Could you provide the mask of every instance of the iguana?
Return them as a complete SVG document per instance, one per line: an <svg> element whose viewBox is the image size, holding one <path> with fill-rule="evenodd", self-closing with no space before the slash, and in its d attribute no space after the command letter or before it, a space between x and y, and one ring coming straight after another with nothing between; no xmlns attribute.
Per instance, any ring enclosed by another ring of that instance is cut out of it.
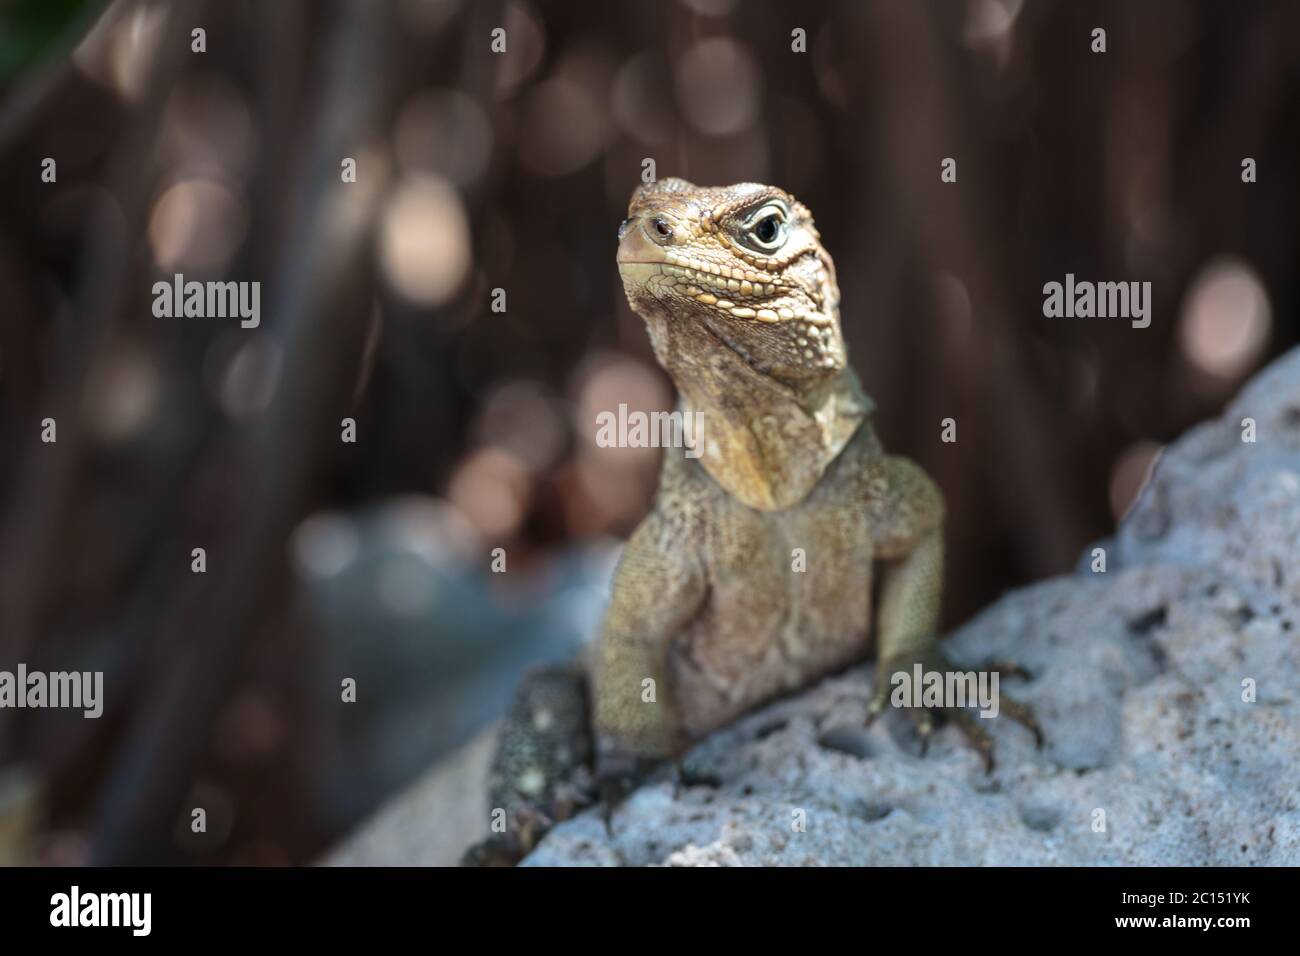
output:
<svg viewBox="0 0 1300 956"><path fill-rule="evenodd" d="M470 863L517 857L555 820L580 805L573 780L586 781L575 757L594 751L598 778L618 782L650 762L679 757L689 744L755 706L867 656L874 635L878 678L867 712L874 717L889 703L892 674L952 670L936 643L943 570L943 498L933 481L912 461L885 453L870 423L872 405L848 364L840 323L835 268L806 207L779 188L750 183L708 189L673 177L637 188L619 232L618 266L630 306L645 320L656 358L676 384L683 413L703 413L702 447L666 451L654 507L632 535L618 564L604 627L584 668L590 679L591 737L573 730L587 725L582 670L546 670L527 683L500 739L490 787L493 806L507 810L507 831L470 852ZM960 725L991 769L992 740L969 710L934 708ZM1003 694L999 706L1042 738L1029 710ZM908 708L924 744L935 725L932 709Z"/></svg>

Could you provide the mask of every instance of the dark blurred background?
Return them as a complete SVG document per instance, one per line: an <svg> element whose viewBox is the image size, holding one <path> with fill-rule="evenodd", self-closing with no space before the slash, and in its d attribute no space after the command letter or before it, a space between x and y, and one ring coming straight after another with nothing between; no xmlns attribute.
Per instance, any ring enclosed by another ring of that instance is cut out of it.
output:
<svg viewBox="0 0 1300 956"><path fill-rule="evenodd" d="M1163 443L1219 409L1247 375L1296 342L1300 130L1300 5L1280 2L878 2L334 0L9 0L0 18L0 666L105 671L105 716L0 709L0 861L279 863L310 861L391 793L498 716L528 663L568 656L597 629L613 555L653 495L658 452L595 447L597 411L671 408L672 394L614 270L615 231L648 157L658 172L712 185L752 179L780 184L808 205L837 264L850 357L877 404L882 440L935 475L949 500L947 628L960 623L1008 588L1070 569L1086 544L1110 533ZM261 283L261 326L243 330L236 319L155 319L151 285L174 275ZM1043 283L1078 279L1152 282L1153 323L1043 317ZM957 159L958 183L940 182L943 158ZM191 832L192 808L207 810L208 832ZM946 417L958 420L958 442L939 441ZM57 421L57 443L41 442L43 419ZM1258 182L1242 182L1243 158L1256 160ZM491 573L492 549L504 548L506 573ZM192 572L193 548L206 549L206 572ZM41 181L44 158L56 159L57 181ZM492 289L505 289L506 311L491 312ZM494 28L505 28L506 52L491 52ZM1106 29L1106 53L1091 52L1096 27ZM343 418L355 419L356 442L341 440Z"/></svg>

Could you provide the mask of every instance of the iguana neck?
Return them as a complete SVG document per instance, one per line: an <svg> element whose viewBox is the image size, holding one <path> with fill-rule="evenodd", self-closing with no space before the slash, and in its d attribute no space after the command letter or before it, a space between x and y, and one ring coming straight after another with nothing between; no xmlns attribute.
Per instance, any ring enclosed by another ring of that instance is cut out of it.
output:
<svg viewBox="0 0 1300 956"><path fill-rule="evenodd" d="M864 394L855 374L848 366L826 378L792 385L759 371L729 347L701 349L688 340L709 332L698 327L684 335L674 335L671 323L650 322L651 336L658 358L678 387L683 412L700 414L702 446L693 450L704 469L731 495L752 508L767 511L786 509L806 498L873 408L870 398Z"/></svg>

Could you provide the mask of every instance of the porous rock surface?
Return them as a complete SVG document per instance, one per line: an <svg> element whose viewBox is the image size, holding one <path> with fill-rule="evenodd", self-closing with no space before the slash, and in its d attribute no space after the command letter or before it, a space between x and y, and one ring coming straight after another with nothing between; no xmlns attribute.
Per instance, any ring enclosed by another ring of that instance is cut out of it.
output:
<svg viewBox="0 0 1300 956"><path fill-rule="evenodd" d="M1139 501L1104 548L1106 571L1095 573L1093 548L1083 555L1077 572L1010 593L951 636L946 648L957 661L1012 660L1029 669L1029 679L1004 679L1001 690L1033 706L1049 742L1040 752L1028 732L1005 717L986 722L996 740L997 766L990 775L954 726L937 731L924 758L904 714L888 713L869 728L862 727L872 668L857 668L753 714L700 743L688 755L683 785L661 776L632 794L607 827L595 811L559 825L525 861L525 865L1300 865L1300 353L1297 349L1258 375L1219 419L1200 425L1164 451ZM1245 418L1254 419L1255 442L1243 441Z"/></svg>

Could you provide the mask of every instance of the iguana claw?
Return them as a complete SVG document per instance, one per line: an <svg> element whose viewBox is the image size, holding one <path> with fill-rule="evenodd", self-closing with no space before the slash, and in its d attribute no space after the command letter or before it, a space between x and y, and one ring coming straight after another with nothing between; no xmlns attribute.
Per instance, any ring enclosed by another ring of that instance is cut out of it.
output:
<svg viewBox="0 0 1300 956"><path fill-rule="evenodd" d="M936 646L932 645L924 649L896 655L878 664L875 690L868 704L865 724L869 724L890 705L906 711L920 738L920 756L925 756L935 725L935 713L957 725L982 758L987 772L991 773L995 766L994 742L969 706L959 706L953 701L946 700L936 705L904 703L896 704L892 701L896 691L903 690L896 675L905 675L908 680L912 680L919 664L922 674L939 674L985 672L1009 673L1018 677L1029 677L1028 672L1017 665L999 661L988 662L981 668L964 668L952 663ZM1034 736L1037 747L1042 748L1046 739L1029 706L998 690L997 708L1028 729Z"/></svg>

